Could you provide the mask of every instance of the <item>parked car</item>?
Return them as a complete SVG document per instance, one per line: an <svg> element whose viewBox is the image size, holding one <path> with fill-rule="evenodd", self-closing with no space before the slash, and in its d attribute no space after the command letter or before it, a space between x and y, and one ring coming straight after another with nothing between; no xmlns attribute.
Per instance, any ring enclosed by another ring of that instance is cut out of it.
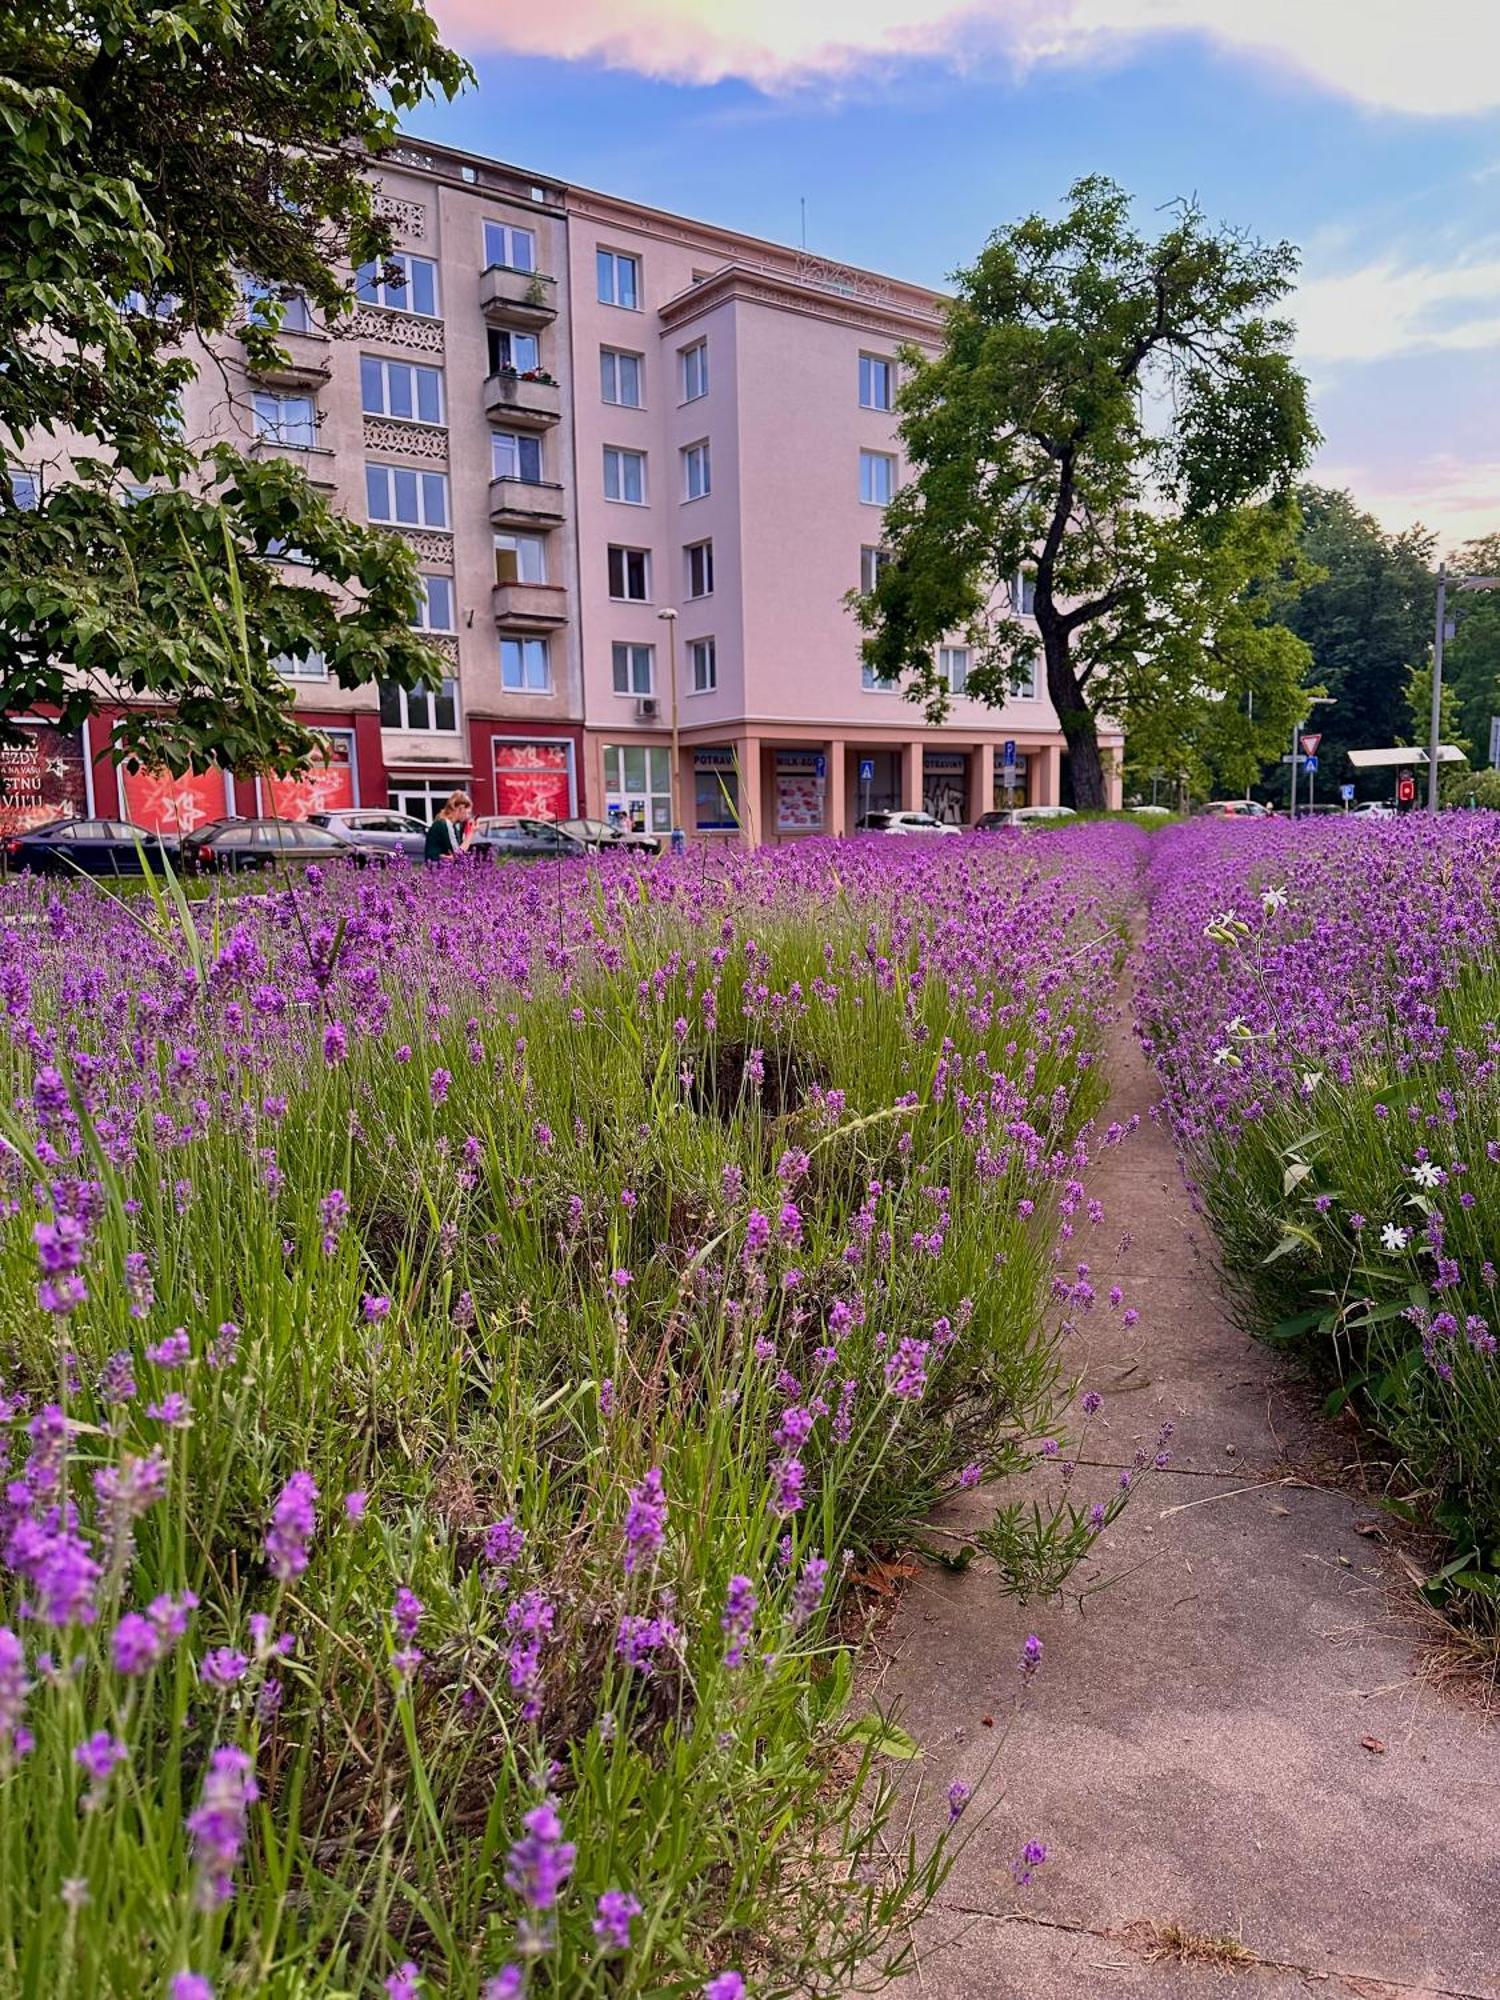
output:
<svg viewBox="0 0 1500 2000"><path fill-rule="evenodd" d="M1396 809L1391 805L1382 801L1365 801L1354 805L1351 809L1353 815L1368 818L1392 818L1397 816Z"/></svg>
<svg viewBox="0 0 1500 2000"><path fill-rule="evenodd" d="M921 834L953 835L963 830L940 821L932 815L921 811L876 811L862 815L856 822L856 831L887 835L906 836Z"/></svg>
<svg viewBox="0 0 1500 2000"><path fill-rule="evenodd" d="M1245 799L1212 800L1196 809L1196 816L1226 818L1259 819L1269 817L1269 809L1259 802Z"/></svg>
<svg viewBox="0 0 1500 2000"><path fill-rule="evenodd" d="M44 874L106 876L141 875L143 855L154 870L177 859L177 841L149 832L123 820L77 817L61 819L6 839L3 847L9 868Z"/></svg>
<svg viewBox="0 0 1500 2000"><path fill-rule="evenodd" d="M522 816L481 817L475 824L471 850L494 860L553 856L572 857L587 856L592 850L589 844L564 828L560 822Z"/></svg>
<svg viewBox="0 0 1500 2000"><path fill-rule="evenodd" d="M644 831L636 831L615 822L581 818L570 818L556 822L560 828L594 849L628 848L655 855L661 851L661 837Z"/></svg>
<svg viewBox="0 0 1500 2000"><path fill-rule="evenodd" d="M1003 828L1018 828L1045 822L1076 817L1074 809L1059 805L1037 805L994 810L981 815L975 823L975 831L991 831Z"/></svg>
<svg viewBox="0 0 1500 2000"><path fill-rule="evenodd" d="M309 814L307 824L333 831L372 851L402 855L418 862L423 858L426 828L415 816L393 809L355 808Z"/></svg>
<svg viewBox="0 0 1500 2000"><path fill-rule="evenodd" d="M205 824L182 840L183 867L193 872L243 872L345 859L364 864L372 858L371 852L340 832L308 822L266 818L227 818Z"/></svg>

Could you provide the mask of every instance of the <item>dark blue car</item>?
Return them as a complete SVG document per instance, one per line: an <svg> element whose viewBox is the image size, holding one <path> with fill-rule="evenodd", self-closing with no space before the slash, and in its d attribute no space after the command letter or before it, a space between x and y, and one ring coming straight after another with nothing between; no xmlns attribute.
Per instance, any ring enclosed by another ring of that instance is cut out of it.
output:
<svg viewBox="0 0 1500 2000"><path fill-rule="evenodd" d="M9 869L54 875L122 876L142 874L142 855L155 870L176 859L178 843L121 820L97 817L63 819L8 837L3 846Z"/></svg>

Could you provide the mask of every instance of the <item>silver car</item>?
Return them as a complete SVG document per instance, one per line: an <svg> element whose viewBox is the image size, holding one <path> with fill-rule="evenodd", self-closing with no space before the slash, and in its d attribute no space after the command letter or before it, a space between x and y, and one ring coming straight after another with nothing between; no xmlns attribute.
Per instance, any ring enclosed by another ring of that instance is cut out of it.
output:
<svg viewBox="0 0 1500 2000"><path fill-rule="evenodd" d="M416 817L394 809L351 808L309 814L310 823L340 834L366 850L404 856L419 863L423 859L426 829Z"/></svg>

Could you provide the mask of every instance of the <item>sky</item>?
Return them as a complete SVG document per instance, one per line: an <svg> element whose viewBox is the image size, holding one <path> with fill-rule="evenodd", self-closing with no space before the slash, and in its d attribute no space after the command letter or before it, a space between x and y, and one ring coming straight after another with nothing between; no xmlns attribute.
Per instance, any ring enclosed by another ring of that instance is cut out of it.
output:
<svg viewBox="0 0 1500 2000"><path fill-rule="evenodd" d="M1302 273L1291 310L1323 440L1313 476L1344 487L1393 530L1422 522L1449 551L1467 537L1500 529L1500 0L884 0L428 0L447 37L474 65L478 84L458 100L407 115L408 130L555 176L792 244L803 238L814 253L941 287L996 228L1033 210L1054 211L1075 177L1101 171L1131 192L1143 227L1175 199L1195 196L1212 218L1300 248Z"/></svg>

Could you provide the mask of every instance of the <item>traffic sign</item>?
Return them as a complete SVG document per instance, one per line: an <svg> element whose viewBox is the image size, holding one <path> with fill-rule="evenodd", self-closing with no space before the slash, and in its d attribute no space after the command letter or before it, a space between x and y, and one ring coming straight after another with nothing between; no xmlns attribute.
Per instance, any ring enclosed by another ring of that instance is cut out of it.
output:
<svg viewBox="0 0 1500 2000"><path fill-rule="evenodd" d="M1303 759L1302 769L1307 773L1314 774L1318 769L1318 757L1313 754L1306 754Z"/></svg>
<svg viewBox="0 0 1500 2000"><path fill-rule="evenodd" d="M1002 760L1005 767L1013 770L1017 764L1017 748L1015 740L1006 740L1003 745Z"/></svg>
<svg viewBox="0 0 1500 2000"><path fill-rule="evenodd" d="M1340 797L1343 802L1348 803L1353 801L1355 796L1355 788L1353 784L1346 783L1340 786Z"/></svg>
<svg viewBox="0 0 1500 2000"><path fill-rule="evenodd" d="M1321 743L1321 733L1309 732L1300 735L1299 741L1304 757L1310 760L1314 759Z"/></svg>
<svg viewBox="0 0 1500 2000"><path fill-rule="evenodd" d="M859 773L860 783L865 784L873 781L875 770L873 758L865 758L860 761Z"/></svg>

